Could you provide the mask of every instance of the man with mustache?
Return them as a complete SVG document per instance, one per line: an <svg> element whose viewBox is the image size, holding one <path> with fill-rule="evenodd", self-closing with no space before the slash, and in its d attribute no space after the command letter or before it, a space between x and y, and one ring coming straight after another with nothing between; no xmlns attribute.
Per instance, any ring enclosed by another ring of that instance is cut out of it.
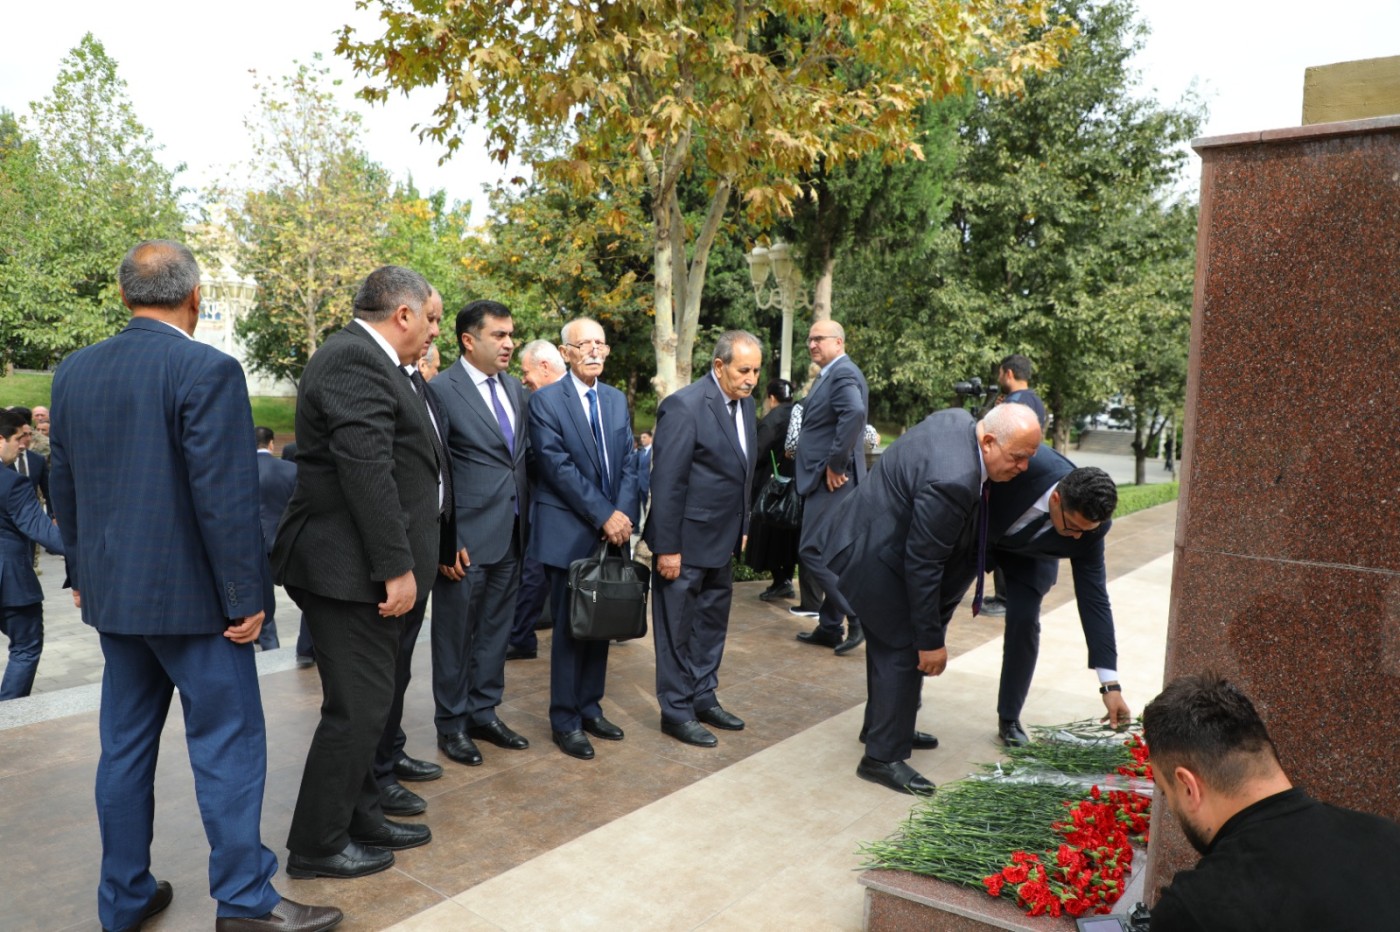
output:
<svg viewBox="0 0 1400 932"><path fill-rule="evenodd" d="M753 390L761 373L762 351L758 339L745 331L728 331L718 339L710 373L664 399L658 408L651 475L652 504L643 537L655 556L652 581L657 690L663 732L687 744L714 748L718 740L704 725L739 731L745 722L721 707L715 694L732 599L732 557L742 549L748 526L748 512L757 445Z"/></svg>

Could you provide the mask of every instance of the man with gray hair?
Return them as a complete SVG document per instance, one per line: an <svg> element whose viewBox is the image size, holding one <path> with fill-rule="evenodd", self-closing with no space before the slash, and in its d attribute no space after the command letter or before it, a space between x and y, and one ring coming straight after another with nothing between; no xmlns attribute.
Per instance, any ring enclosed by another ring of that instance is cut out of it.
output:
<svg viewBox="0 0 1400 932"><path fill-rule="evenodd" d="M452 549L439 521L451 522L451 472L415 365L438 334L442 300L422 276L407 268L384 266L369 275L354 298L354 321L327 339L309 361L299 384L296 420L298 481L277 536L272 562L282 585L303 610L314 639L323 692L322 717L310 746L288 840L290 876L352 878L385 870L394 863L394 850L424 845L432 838L427 826L386 821L374 767L377 744L391 751L402 710L403 642L422 622L426 601L438 569Z"/></svg>
<svg viewBox="0 0 1400 932"><path fill-rule="evenodd" d="M216 930L330 929L344 918L338 909L306 906L281 898L272 885L278 859L259 840L266 770L265 726L253 650L263 619L263 545L258 516L258 478L251 413L243 371L233 358L192 338L200 313L199 267L186 246L164 240L139 243L121 262L118 284L132 319L118 335L72 354L58 367L53 384L53 503L67 557L74 601L99 635L105 660L99 728L102 748L95 791L102 848L97 911L104 929L135 929L171 903L173 888L150 873L160 737L175 688L180 694L195 790L210 846L209 893L217 902Z"/></svg>
<svg viewBox="0 0 1400 932"><path fill-rule="evenodd" d="M682 743L714 748L718 740L704 725L740 731L745 722L721 707L715 694L732 599L732 558L744 548L757 446L753 391L762 373L762 347L756 337L744 331L728 331L718 339L710 372L664 399L658 407L652 450L652 503L643 538L654 554L653 607L657 693L661 711L661 730Z"/></svg>
<svg viewBox="0 0 1400 932"><path fill-rule="evenodd" d="M829 563L843 595L866 624L868 700L860 738L867 750L857 769L858 776L899 791L920 794L933 792L933 784L906 763L914 747L936 748L937 738L914 731L923 677L942 674L948 659L944 641L946 626L972 579L978 580L973 614L980 609L989 482L1006 482L1025 471L1040 444L1040 426L1031 408L1009 403L995 408L978 423L962 408L937 411L891 444L865 482L838 507L827 526Z"/></svg>
<svg viewBox="0 0 1400 932"><path fill-rule="evenodd" d="M532 392L558 381L564 374L567 368L558 348L547 340L540 339L532 341L524 346L520 353L520 360L522 373L521 380Z"/></svg>

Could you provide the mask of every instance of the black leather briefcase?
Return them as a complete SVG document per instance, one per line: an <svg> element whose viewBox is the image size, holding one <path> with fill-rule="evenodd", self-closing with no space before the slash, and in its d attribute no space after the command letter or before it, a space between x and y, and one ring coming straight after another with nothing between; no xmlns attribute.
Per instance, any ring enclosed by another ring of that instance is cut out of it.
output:
<svg viewBox="0 0 1400 932"><path fill-rule="evenodd" d="M628 545L616 547L603 542L595 555L571 562L567 580L571 634L577 640L627 640L643 637L647 631L646 611L651 570L644 564L632 559Z"/></svg>

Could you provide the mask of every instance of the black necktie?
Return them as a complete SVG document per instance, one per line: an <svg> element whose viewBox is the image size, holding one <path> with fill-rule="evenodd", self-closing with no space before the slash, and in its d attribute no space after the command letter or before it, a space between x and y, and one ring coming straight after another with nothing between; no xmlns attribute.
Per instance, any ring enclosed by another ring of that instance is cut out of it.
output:
<svg viewBox="0 0 1400 932"><path fill-rule="evenodd" d="M983 602L986 567L986 544L988 520L989 481L982 484L980 511L978 521L977 554L977 568L976 585L972 609L972 613L974 617L980 614Z"/></svg>
<svg viewBox="0 0 1400 932"><path fill-rule="evenodd" d="M436 403L427 389L426 381L415 365L408 374L415 391L424 403L430 414L431 435L439 467L439 475L443 491L443 499L440 509L440 515L445 515L454 506L452 472L445 450L442 445L438 425L442 422L438 417Z"/></svg>
<svg viewBox="0 0 1400 932"><path fill-rule="evenodd" d="M743 425L742 427L740 403L738 399L729 401L730 414L733 421L736 434L736 438L741 454L741 458L746 458L744 447Z"/></svg>

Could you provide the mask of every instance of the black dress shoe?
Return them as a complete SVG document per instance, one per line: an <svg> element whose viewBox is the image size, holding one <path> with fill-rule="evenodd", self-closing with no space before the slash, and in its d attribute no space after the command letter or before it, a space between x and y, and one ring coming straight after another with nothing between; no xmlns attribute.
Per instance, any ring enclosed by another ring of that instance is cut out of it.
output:
<svg viewBox="0 0 1400 932"><path fill-rule="evenodd" d="M621 741L624 737L624 731L604 717L600 716L595 718L584 718L582 722L584 731L593 736L604 740Z"/></svg>
<svg viewBox="0 0 1400 932"><path fill-rule="evenodd" d="M1006 615L1006 603L1000 599L995 598L984 600L978 614L982 615L996 617L1000 617Z"/></svg>
<svg viewBox="0 0 1400 932"><path fill-rule="evenodd" d="M470 737L464 732L456 732L449 734L439 734L437 740L438 747L452 760L468 766L480 766L483 762L482 755Z"/></svg>
<svg viewBox="0 0 1400 932"><path fill-rule="evenodd" d="M939 746L939 741L937 737L930 734L916 730L913 734L912 745L914 749L928 750L935 749ZM866 743L867 737L866 729L862 729L857 739L863 744Z"/></svg>
<svg viewBox="0 0 1400 932"><path fill-rule="evenodd" d="M216 919L215 932L327 932L340 924L344 917L342 912L334 907L312 906L302 904L283 898L268 914L255 918L221 917Z"/></svg>
<svg viewBox="0 0 1400 932"><path fill-rule="evenodd" d="M999 719L998 736L1004 745L1010 747L1021 747L1030 744L1030 739L1018 720Z"/></svg>
<svg viewBox="0 0 1400 932"><path fill-rule="evenodd" d="M837 634L833 634L819 626L810 632L801 632L796 635L797 640L804 643L819 646L834 648L843 643L843 639Z"/></svg>
<svg viewBox="0 0 1400 932"><path fill-rule="evenodd" d="M698 712L697 717L700 722L723 730L740 731L745 727L744 721L717 705Z"/></svg>
<svg viewBox="0 0 1400 932"><path fill-rule="evenodd" d="M862 625L853 621L848 624L848 632L846 638L834 648L834 653L839 656L847 654L865 642Z"/></svg>
<svg viewBox="0 0 1400 932"><path fill-rule="evenodd" d="M528 749L529 741L498 720L486 724L468 727L467 734L472 738L481 739L504 749L519 750Z"/></svg>
<svg viewBox="0 0 1400 932"><path fill-rule="evenodd" d="M158 880L156 884L156 890L148 901L137 921L133 924L124 928L121 932L137 932L145 922L168 907L173 899L173 887L168 881Z"/></svg>
<svg viewBox="0 0 1400 932"><path fill-rule="evenodd" d="M396 761L393 766L393 772L398 779L411 782L426 782L438 779L442 776L443 770L439 764L427 761L405 757Z"/></svg>
<svg viewBox="0 0 1400 932"><path fill-rule="evenodd" d="M394 864L395 858L392 852L384 849L363 846L352 840L340 853L325 857L311 857L290 853L286 863L286 871L289 877L302 879L318 877L327 877L348 879L365 876L383 871Z"/></svg>
<svg viewBox="0 0 1400 932"><path fill-rule="evenodd" d="M297 668L304 668L312 666L316 664L316 660L313 656L297 654L295 660Z"/></svg>
<svg viewBox="0 0 1400 932"><path fill-rule="evenodd" d="M935 791L935 784L924 777L903 761L890 763L877 761L867 756L863 756L856 770L857 775L865 780L885 786L896 791L917 795L929 795Z"/></svg>
<svg viewBox="0 0 1400 932"><path fill-rule="evenodd" d="M420 814L426 810L427 806L425 800L398 783L390 783L380 788L380 801L383 812L388 815L405 816Z"/></svg>
<svg viewBox="0 0 1400 932"><path fill-rule="evenodd" d="M760 594L759 598L765 602L793 598L795 594L793 587L790 582L778 586L771 586Z"/></svg>
<svg viewBox="0 0 1400 932"><path fill-rule="evenodd" d="M563 752L572 757L583 760L592 760L595 755L593 747L582 730L566 732L552 731L552 738L554 742Z"/></svg>
<svg viewBox="0 0 1400 932"><path fill-rule="evenodd" d="M804 617L815 618L819 616L819 610L808 609L800 605L798 606L790 606L788 609L789 613L798 617Z"/></svg>
<svg viewBox="0 0 1400 932"><path fill-rule="evenodd" d="M684 743L701 747L716 747L718 742L716 736L703 727L700 722L695 720L679 723L669 722L663 719L661 723L662 732Z"/></svg>
<svg viewBox="0 0 1400 932"><path fill-rule="evenodd" d="M505 656L505 660L521 660L536 659L538 654L537 649L530 649L512 646L507 649Z"/></svg>
<svg viewBox="0 0 1400 932"><path fill-rule="evenodd" d="M385 820L376 830L362 835L351 835L352 841L363 846L391 850L401 850L421 846L431 841L431 832L427 825L412 823L401 823Z"/></svg>

